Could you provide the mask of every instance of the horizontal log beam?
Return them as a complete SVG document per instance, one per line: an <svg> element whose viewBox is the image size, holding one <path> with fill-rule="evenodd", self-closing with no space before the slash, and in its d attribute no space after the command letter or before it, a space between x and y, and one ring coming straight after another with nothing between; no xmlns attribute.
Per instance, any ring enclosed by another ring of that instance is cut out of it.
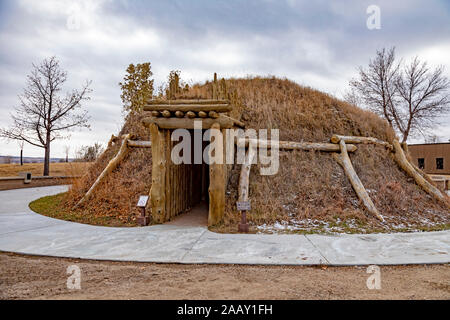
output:
<svg viewBox="0 0 450 320"><path fill-rule="evenodd" d="M149 104L144 106L144 111L167 111L174 112L179 111L186 112L190 111L197 112L201 111L206 112L214 111L217 112L228 112L232 110L232 106L228 104L178 104L174 105L164 104Z"/></svg>
<svg viewBox="0 0 450 320"><path fill-rule="evenodd" d="M127 145L128 147L145 148L150 148L151 146L151 141L146 141L132 140L128 140Z"/></svg>
<svg viewBox="0 0 450 320"><path fill-rule="evenodd" d="M171 105L190 104L200 105L207 104L227 104L230 102L226 100L208 99L187 99L171 100L155 99L153 100L148 100L146 104L147 105L156 105L160 104L165 105Z"/></svg>
<svg viewBox="0 0 450 320"><path fill-rule="evenodd" d="M284 141L279 141L278 143L279 149L290 150L312 150L328 152L340 152L341 150L340 146L336 144L328 143L301 142ZM260 148L271 148L276 142L268 140L245 138L244 137L245 141L241 141L244 139L238 139L237 144L244 143L247 148L250 142L251 142L253 146ZM357 149L356 145L349 144L347 147L347 151L352 152L356 151Z"/></svg>
<svg viewBox="0 0 450 320"><path fill-rule="evenodd" d="M176 129L180 128L189 129L194 129L194 122L198 121L202 123L202 129L209 129L214 123L218 123L222 129L232 128L234 125L233 119L221 115L218 119L204 118L192 118L194 119L186 118L145 118L142 120L144 125L148 126L151 124L156 124L159 128L164 129Z"/></svg>
<svg viewBox="0 0 450 320"><path fill-rule="evenodd" d="M346 144L376 144L381 145L391 150L393 150L393 146L387 142L378 139L373 137L351 136L349 136L337 135L336 134L332 136L331 141L332 143L339 144L342 139Z"/></svg>

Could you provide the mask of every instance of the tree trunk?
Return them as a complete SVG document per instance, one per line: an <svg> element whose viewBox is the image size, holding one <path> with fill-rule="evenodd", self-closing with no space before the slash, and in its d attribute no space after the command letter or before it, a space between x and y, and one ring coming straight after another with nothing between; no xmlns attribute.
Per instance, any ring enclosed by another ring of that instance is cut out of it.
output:
<svg viewBox="0 0 450 320"><path fill-rule="evenodd" d="M50 142L47 142L46 146L45 147L44 167L44 170L43 175L45 176L49 176L50 164Z"/></svg>
<svg viewBox="0 0 450 320"><path fill-rule="evenodd" d="M23 166L23 149L21 149L20 154L20 165Z"/></svg>

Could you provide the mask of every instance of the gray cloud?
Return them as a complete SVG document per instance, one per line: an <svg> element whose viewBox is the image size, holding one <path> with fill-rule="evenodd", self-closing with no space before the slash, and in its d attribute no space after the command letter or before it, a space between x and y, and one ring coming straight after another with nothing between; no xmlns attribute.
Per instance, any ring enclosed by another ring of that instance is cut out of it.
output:
<svg viewBox="0 0 450 320"><path fill-rule="evenodd" d="M448 52L450 48L450 6L446 1L302 1L298 0L278 1L211 1L207 0L179 1L50 1L0 1L0 73L0 126L8 126L10 110L16 103L32 64L52 55L57 56L69 74L68 88L78 87L87 79L93 80L92 100L86 105L92 117L92 131L73 132L70 142L73 148L96 141L106 141L110 134L117 131L122 121L119 83L128 64L151 61L156 83L162 83L171 69L180 69L184 79L196 82L210 79L214 71L223 76L243 76L250 74L285 76L301 84L311 86L341 97L357 66L366 64L379 47L396 45L399 56L411 57L417 53L432 65L445 64L449 75ZM381 30L366 29L366 9L371 3L381 7ZM15 144L0 142L0 154L17 154ZM67 141L55 142L52 156L63 156L62 147ZM436 130L440 136L450 138L450 127L446 125ZM42 155L42 150L26 146L28 155ZM80 28L70 29L70 22L74 16Z"/></svg>

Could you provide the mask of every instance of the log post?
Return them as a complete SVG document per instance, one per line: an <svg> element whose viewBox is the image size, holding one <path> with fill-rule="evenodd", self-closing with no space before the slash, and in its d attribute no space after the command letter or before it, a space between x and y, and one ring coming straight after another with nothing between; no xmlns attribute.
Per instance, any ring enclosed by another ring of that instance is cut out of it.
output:
<svg viewBox="0 0 450 320"><path fill-rule="evenodd" d="M225 164L223 160L222 163L214 163L210 164L210 183L208 193L209 191L209 206L208 225L211 226L221 221L224 215L225 203ZM222 148L216 148L214 152L222 152L222 159L224 159L223 150L225 146L222 139ZM211 129L215 129L220 131L220 123L214 123L211 127ZM214 155L217 157L218 155Z"/></svg>
<svg viewBox="0 0 450 320"><path fill-rule="evenodd" d="M394 158L397 163L408 175L412 177L419 186L426 192L442 203L448 208L450 208L450 203L447 196L442 193L439 189L426 180L423 176L419 174L409 162L398 140L394 140L393 144L394 150Z"/></svg>
<svg viewBox="0 0 450 320"><path fill-rule="evenodd" d="M165 138L163 132L161 132L156 124L150 124L150 129L152 145L152 184L150 192L150 196L153 221L161 223L164 221L166 211L165 208L166 201L165 196L165 187L166 165Z"/></svg>
<svg viewBox="0 0 450 320"><path fill-rule="evenodd" d="M350 181L352 186L358 197L362 202L367 210L373 215L381 221L384 221L384 219L378 211L369 196L366 190L354 169L350 159L347 152L347 148L344 140L341 140L339 143L341 150L341 154L333 154L333 156L336 160L343 168L347 176Z"/></svg>
<svg viewBox="0 0 450 320"><path fill-rule="evenodd" d="M128 152L128 140L132 137L130 133L122 137L122 143L120 148L118 152L114 158L110 160L108 164L102 172L98 177L94 183L80 201L76 204L75 208L78 207L88 200L92 195L95 189L96 189L109 173L116 169L120 162L124 159Z"/></svg>
<svg viewBox="0 0 450 320"><path fill-rule="evenodd" d="M255 147L250 147L247 152L245 159L245 161L242 165L239 182L238 191L238 201L241 202L248 201L249 197L249 180L251 168L252 163L255 156L256 156L257 150Z"/></svg>

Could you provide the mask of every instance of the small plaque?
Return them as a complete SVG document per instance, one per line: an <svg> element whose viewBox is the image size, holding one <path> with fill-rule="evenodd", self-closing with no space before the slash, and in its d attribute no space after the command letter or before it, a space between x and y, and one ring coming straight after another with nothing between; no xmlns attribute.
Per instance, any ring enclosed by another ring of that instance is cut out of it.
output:
<svg viewBox="0 0 450 320"><path fill-rule="evenodd" d="M251 206L249 201L244 201L240 202L236 202L238 212L239 211L249 211L251 210Z"/></svg>
<svg viewBox="0 0 450 320"><path fill-rule="evenodd" d="M144 196L140 196L137 204L137 207L146 207L149 197L148 195L142 195Z"/></svg>

